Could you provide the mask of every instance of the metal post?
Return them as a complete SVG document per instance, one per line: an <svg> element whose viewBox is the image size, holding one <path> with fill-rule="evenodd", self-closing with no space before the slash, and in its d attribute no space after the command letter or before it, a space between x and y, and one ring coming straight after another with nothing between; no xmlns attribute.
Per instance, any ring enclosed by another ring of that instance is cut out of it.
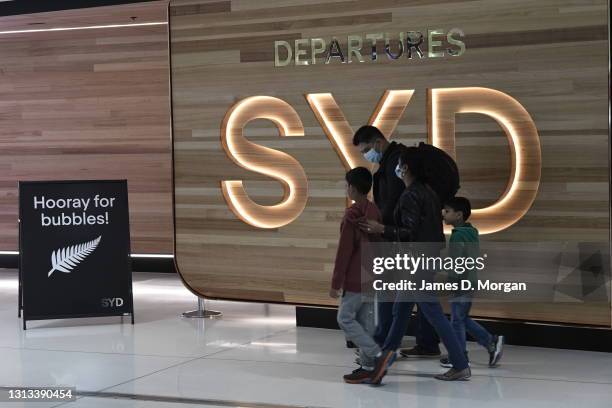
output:
<svg viewBox="0 0 612 408"><path fill-rule="evenodd" d="M186 312L182 313L182 317L189 318L218 318L222 316L222 312L210 310L205 309L204 302L202 298L198 297L198 309L196 310Z"/></svg>

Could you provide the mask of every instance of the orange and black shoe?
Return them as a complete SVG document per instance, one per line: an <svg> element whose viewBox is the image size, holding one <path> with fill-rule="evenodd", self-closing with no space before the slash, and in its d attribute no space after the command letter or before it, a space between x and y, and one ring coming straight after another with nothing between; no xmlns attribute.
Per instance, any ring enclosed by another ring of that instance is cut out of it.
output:
<svg viewBox="0 0 612 408"><path fill-rule="evenodd" d="M388 366L392 359L396 354L394 350L392 351L383 351L382 354L375 359L375 367L372 373L371 380L371 384L377 385L381 383L383 377L386 375Z"/></svg>
<svg viewBox="0 0 612 408"><path fill-rule="evenodd" d="M362 369L364 368L360 367L349 374L343 376L344 382L351 384L355 384L370 383L370 381L373 371Z"/></svg>

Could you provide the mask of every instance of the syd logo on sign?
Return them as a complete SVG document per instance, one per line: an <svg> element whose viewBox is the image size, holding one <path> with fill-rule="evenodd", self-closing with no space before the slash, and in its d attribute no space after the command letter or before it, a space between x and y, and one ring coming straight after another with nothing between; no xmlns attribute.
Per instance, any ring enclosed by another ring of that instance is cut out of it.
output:
<svg viewBox="0 0 612 408"><path fill-rule="evenodd" d="M506 188L497 201L488 207L473 209L471 220L483 235L505 230L522 218L530 208L537 194L541 172L541 151L538 131L529 113L517 100L505 93L491 88L475 87L435 88L427 90L427 111L428 141L457 159L455 152L455 115L462 113L474 113L488 116L496 121L507 136L511 161L511 169ZM257 228L266 229L280 228L293 222L304 210L308 197L308 181L303 167L294 157L282 151L266 147L248 140L242 131L248 123L257 119L267 119L275 124L281 137L304 137L305 130L299 115L289 103L277 97L259 95L245 98L234 104L226 113L221 128L221 140L227 156L240 167L275 179L282 184L284 192L282 200L275 205L260 205L250 198L241 180L222 180L221 187L224 197L231 211L244 222ZM372 169L372 164L365 160L358 148L351 144L354 131L331 93L304 94L307 102L334 148L345 170L360 166ZM384 91L367 123L379 128L386 138L390 139L414 92L411 88Z"/></svg>
<svg viewBox="0 0 612 408"><path fill-rule="evenodd" d="M104 308L119 307L123 306L124 302L123 298L117 297L115 298L102 298L101 301L101 306Z"/></svg>

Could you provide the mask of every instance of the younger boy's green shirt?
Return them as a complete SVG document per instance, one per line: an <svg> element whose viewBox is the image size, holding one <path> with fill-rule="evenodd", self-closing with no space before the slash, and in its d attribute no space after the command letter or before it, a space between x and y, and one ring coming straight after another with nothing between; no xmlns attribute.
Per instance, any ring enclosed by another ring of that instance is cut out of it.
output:
<svg viewBox="0 0 612 408"><path fill-rule="evenodd" d="M479 231L469 223L465 223L464 225L453 228L449 241L449 254L453 259L470 257L474 259L480 256L479 239ZM474 285L476 284L477 276L477 272L475 268L467 269L461 274L453 272L449 272L449 281L454 282L458 282L461 280L469 280Z"/></svg>

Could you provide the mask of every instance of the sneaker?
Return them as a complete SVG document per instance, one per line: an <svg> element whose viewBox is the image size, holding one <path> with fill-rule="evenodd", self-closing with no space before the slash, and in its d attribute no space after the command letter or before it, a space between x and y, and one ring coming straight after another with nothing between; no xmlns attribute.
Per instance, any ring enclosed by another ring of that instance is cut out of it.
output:
<svg viewBox="0 0 612 408"><path fill-rule="evenodd" d="M400 350L400 356L408 358L430 358L439 357L441 354L439 350L436 352L430 352L423 349L418 345L410 349L404 349Z"/></svg>
<svg viewBox="0 0 612 408"><path fill-rule="evenodd" d="M357 346L352 341L348 340L346 342L346 347L350 349L353 348L357 348Z"/></svg>
<svg viewBox="0 0 612 408"><path fill-rule="evenodd" d="M445 357L440 359L440 363L441 367L446 368L452 368L452 364L449 359L448 357Z"/></svg>
<svg viewBox="0 0 612 408"><path fill-rule="evenodd" d="M382 379L386 374L389 363L395 354L395 351L383 351L382 354L375 359L375 367L372 373L371 379L371 383L376 385L381 383Z"/></svg>
<svg viewBox="0 0 612 408"><path fill-rule="evenodd" d="M439 380L446 381L464 381L468 380L471 376L471 371L470 366L462 370L457 370L453 368L449 369L446 373L435 375L434 378Z"/></svg>
<svg viewBox="0 0 612 408"><path fill-rule="evenodd" d="M366 370L361 367L348 374L343 376L344 382L351 384L356 384L369 383L372 375L372 371Z"/></svg>
<svg viewBox="0 0 612 408"><path fill-rule="evenodd" d="M501 335L493 337L493 341L489 349L489 367L493 367L497 366L503 354L504 344L505 340L504 336Z"/></svg>
<svg viewBox="0 0 612 408"><path fill-rule="evenodd" d="M441 367L446 368L452 368L453 366L448 357L444 357L440 359L440 363ZM470 362L468 360L468 366L472 367L471 366Z"/></svg>

